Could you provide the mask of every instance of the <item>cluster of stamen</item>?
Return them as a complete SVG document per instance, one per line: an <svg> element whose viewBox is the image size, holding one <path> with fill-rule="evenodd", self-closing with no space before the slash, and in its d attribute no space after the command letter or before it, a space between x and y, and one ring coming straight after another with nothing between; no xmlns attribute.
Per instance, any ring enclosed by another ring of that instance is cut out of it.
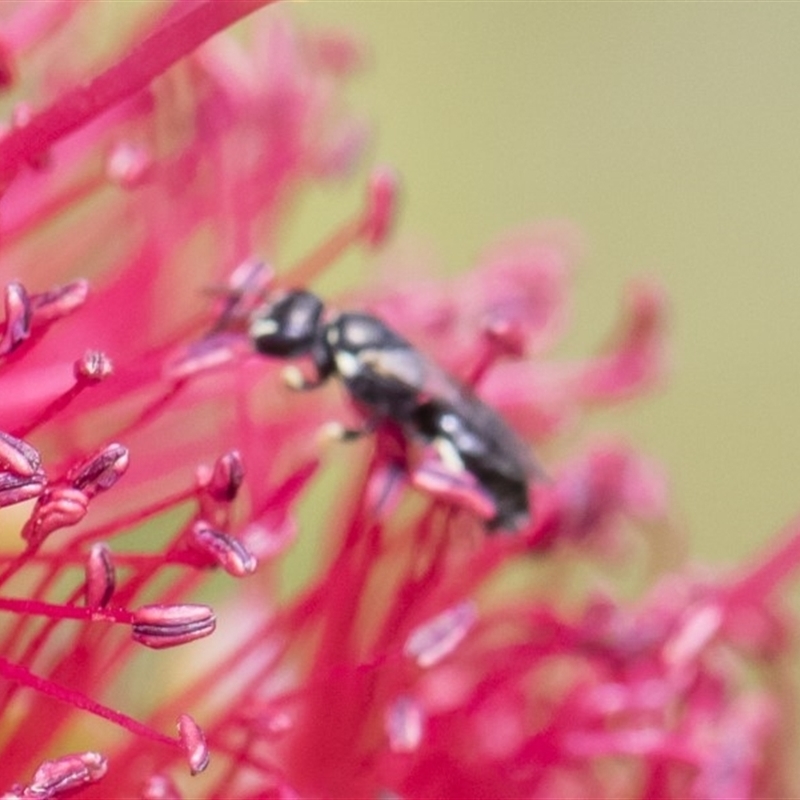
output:
<svg viewBox="0 0 800 800"><path fill-rule="evenodd" d="M9 798L55 798L84 790L151 799L190 797L741 797L779 795L788 784L774 752L786 726L777 656L785 652L790 633L774 595L800 563L800 523L789 527L781 544L739 574L713 578L684 570L662 470L624 443L605 440L568 454L561 440L590 410L640 394L660 382L665 367L663 294L650 284L633 287L617 334L603 354L563 363L542 358L565 327L570 243L541 230L503 243L456 281L396 280L379 291L324 300L334 308L363 308L397 331L533 445L547 468L529 490L533 514L513 536L486 535L496 499L477 469L392 420L358 419L367 443L351 455L319 446L318 431L352 432L341 393L291 394L279 380L283 363L256 355L246 333L253 313L279 290L309 286L349 248L383 246L394 227L398 179L386 168L372 171L361 208L294 265L273 267L253 254L279 250L281 222L306 183L346 175L363 143L363 129L347 116L330 132L338 84L363 60L353 42L333 34L301 40L279 20L261 36L252 75L232 40L192 56L176 84L152 82L210 36L268 0L205 0L172 6L128 55L37 110L18 103L0 143L1 243L32 269L30 282L6 277L0 345L0 500L4 537L0 561L0 783ZM78 12L81 0L58 0L11 19L0 45L0 89L14 90L24 53ZM86 231L47 246L57 284L38 281L37 237L68 210L88 212ZM620 562L643 574L636 602L624 603L604 588ZM51 749L75 730L104 742L102 750L52 755ZM208 229L216 247L213 269L195 255ZM99 250L91 282L74 277ZM294 365L294 388L310 388L303 365ZM189 111L173 100L185 83Z"/></svg>

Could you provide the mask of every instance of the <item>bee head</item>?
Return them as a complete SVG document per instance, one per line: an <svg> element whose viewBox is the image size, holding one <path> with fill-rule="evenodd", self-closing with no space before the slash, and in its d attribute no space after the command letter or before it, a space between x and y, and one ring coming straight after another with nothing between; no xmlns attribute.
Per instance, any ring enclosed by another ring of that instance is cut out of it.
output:
<svg viewBox="0 0 800 800"><path fill-rule="evenodd" d="M254 312L250 320L249 335L256 349L262 354L280 357L293 357L308 353L312 348L319 335L323 310L323 305L320 299L313 294L304 290L292 290Z"/></svg>

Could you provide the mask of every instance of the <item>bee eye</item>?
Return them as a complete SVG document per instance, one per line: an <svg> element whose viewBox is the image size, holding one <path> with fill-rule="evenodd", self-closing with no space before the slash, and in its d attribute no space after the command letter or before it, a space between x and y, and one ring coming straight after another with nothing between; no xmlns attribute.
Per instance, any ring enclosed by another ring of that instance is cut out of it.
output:
<svg viewBox="0 0 800 800"><path fill-rule="evenodd" d="M271 304L256 311L250 321L249 334L256 348L260 353L281 357L291 357L308 352L318 337L323 306L319 298L309 292L297 290L288 293Z"/></svg>

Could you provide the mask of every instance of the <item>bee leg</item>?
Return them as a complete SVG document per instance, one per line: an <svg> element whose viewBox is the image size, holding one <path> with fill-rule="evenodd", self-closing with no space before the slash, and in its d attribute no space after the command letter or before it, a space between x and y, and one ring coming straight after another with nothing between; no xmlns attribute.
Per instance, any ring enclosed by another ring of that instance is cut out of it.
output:
<svg viewBox="0 0 800 800"><path fill-rule="evenodd" d="M354 441L375 432L376 422L368 420L363 427L357 428L349 428L336 421L332 421L325 424L320 428L319 437L322 441Z"/></svg>
<svg viewBox="0 0 800 800"><path fill-rule="evenodd" d="M291 365L284 368L281 373L281 377L284 384L289 388L295 391L306 391L314 389L318 387L325 382L327 376L319 376L315 378L308 378L296 365Z"/></svg>
<svg viewBox="0 0 800 800"><path fill-rule="evenodd" d="M414 465L410 473L410 477L412 485L441 501L470 511L486 523L497 516L496 500L472 473L462 468L454 470L443 456L442 450L435 441L430 450L419 463Z"/></svg>

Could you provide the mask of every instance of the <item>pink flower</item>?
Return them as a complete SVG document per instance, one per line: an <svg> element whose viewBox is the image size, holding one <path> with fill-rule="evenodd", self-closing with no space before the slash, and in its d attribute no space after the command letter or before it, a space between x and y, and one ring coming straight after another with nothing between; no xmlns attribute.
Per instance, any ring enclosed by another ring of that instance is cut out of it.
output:
<svg viewBox="0 0 800 800"><path fill-rule="evenodd" d="M0 85L29 92L0 143L0 235L5 312L0 338L0 501L5 547L0 562L0 706L3 724L0 782L7 796L333 798L755 797L784 794L792 787L776 746L792 723L778 660L791 638L775 590L800 561L800 528L792 526L781 545L736 575L713 576L688 569L673 556L683 545L671 519L667 482L658 466L623 442L607 440L566 448L563 440L594 407L642 395L665 376L665 300L656 285L633 287L618 332L602 354L565 364L548 356L567 324L574 240L566 230L531 229L491 247L472 272L453 281L400 279L386 256L390 279L350 297L324 298L331 308L366 308L481 397L544 464L530 484L531 519L512 535L486 533L494 498L477 469L454 472L433 447L387 419L359 444L321 443L324 423L364 424L344 392L291 393L280 378L286 361L256 355L245 331L252 312L285 288L307 286L347 248L382 246L393 229L398 179L385 167L372 171L363 204L294 266L281 263L281 240L293 208L311 185L350 176L368 138L368 127L349 112L342 96L348 77L365 62L358 45L339 34L298 33L269 12L254 17L248 40L211 36L267 2L171 3L116 63L85 75L70 61L51 72L48 56L68 21L75 39L91 31L91 4L62 1L8 6L0 58ZM597 584L610 562L630 575L646 571L632 603ZM33 90L25 72L38 58L46 63Z"/></svg>

